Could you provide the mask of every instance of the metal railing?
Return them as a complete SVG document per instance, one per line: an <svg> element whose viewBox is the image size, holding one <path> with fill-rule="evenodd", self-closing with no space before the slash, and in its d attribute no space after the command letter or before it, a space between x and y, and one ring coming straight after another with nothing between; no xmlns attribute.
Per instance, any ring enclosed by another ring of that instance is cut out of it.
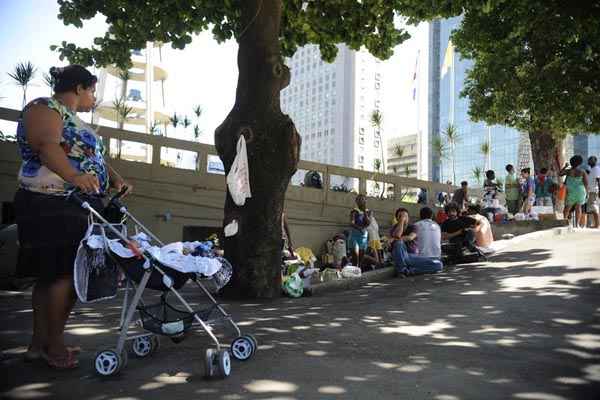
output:
<svg viewBox="0 0 600 400"><path fill-rule="evenodd" d="M301 160L298 165L298 170L318 171L322 178L322 189L309 188L313 190L323 190L327 198L327 192L335 192L332 183L332 178L340 177L358 181L358 192L367 194L368 181L372 187L374 182L381 185L381 192L387 192L386 198L392 200L401 200L402 194L410 190L426 189L428 204L434 205L437 197L437 193L452 191L456 189L445 184L388 174L379 173ZM107 146L116 141L119 145L124 141L139 143L149 146L152 155L151 160L146 166L154 169L177 168L172 166L161 164L161 148L168 148L176 150L188 151L196 153L196 171L185 171L191 174L209 175L224 180L222 177L209 172L208 163L209 156L219 156L214 146L206 144L162 136L124 130L99 125L97 132L103 139ZM16 122L19 117L20 111L0 107L0 121ZM111 151L113 160L127 161L124 157ZM381 197L378 195L371 193L372 197ZM5 136L14 132L4 132Z"/></svg>

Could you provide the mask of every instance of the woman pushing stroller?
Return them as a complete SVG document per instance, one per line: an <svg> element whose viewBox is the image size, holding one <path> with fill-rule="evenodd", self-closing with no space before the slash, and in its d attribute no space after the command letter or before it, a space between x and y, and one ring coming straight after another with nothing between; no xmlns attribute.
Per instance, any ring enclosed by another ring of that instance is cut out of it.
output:
<svg viewBox="0 0 600 400"><path fill-rule="evenodd" d="M105 150L102 140L93 129L77 117L77 112L88 112L94 107L97 78L81 65L72 65L62 68L51 68L50 73L54 81L54 95L49 98L39 98L26 105L18 121L17 139L22 162L18 177L19 187L14 200L20 245L17 272L20 277L35 277L36 281L32 294L33 316L33 335L25 356L26 360L44 359L50 367L64 369L76 368L78 348L66 346L64 342L64 329L76 299L73 283L73 266L78 246L88 227L88 212L76 204L64 200L69 192L77 188L88 203L98 209L103 208L103 199L111 187L119 191L126 186L129 193L133 187L124 181L119 174L106 163L103 157Z"/></svg>

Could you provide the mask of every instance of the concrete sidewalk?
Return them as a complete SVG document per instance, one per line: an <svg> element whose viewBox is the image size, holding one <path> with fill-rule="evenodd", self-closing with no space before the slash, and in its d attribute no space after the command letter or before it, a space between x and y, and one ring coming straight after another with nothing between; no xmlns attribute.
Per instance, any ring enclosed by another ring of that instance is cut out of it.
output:
<svg viewBox="0 0 600 400"><path fill-rule="evenodd" d="M130 359L127 367L117 378L101 379L94 375L91 364L95 351L115 345L114 329L121 310L117 301L79 306L67 329L69 343L82 345L81 367L74 371L53 371L41 364L24 364L21 359L27 340L31 314L29 293L3 293L0 305L2 329L0 333L2 354L0 393L6 398L113 399L209 399L232 400L261 399L432 399L437 400L498 399L552 400L575 399L595 399L600 391L600 243L598 235L588 231L565 235L531 238L511 245L489 263L452 267L442 274L367 283L355 290L325 293L309 298L229 303L226 307L245 330L256 335L260 343L260 350L251 361L233 364L232 376L224 381L207 381L202 378L204 351L209 342L203 336L193 336L179 345L163 340L161 350L149 359ZM184 292L194 301L200 303L202 298L190 288Z"/></svg>

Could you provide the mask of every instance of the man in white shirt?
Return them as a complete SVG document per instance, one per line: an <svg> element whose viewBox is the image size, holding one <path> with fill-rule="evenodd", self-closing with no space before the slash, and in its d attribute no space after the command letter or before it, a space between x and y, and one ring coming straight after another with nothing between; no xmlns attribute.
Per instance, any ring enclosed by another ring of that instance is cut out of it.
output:
<svg viewBox="0 0 600 400"><path fill-rule="evenodd" d="M433 210L428 207L423 207L420 211L420 220L415 225L417 232L417 245L419 253L418 254L423 257L437 258L437 259L441 258L441 233L440 226L432 220L433 214Z"/></svg>
<svg viewBox="0 0 600 400"><path fill-rule="evenodd" d="M588 176L588 190L587 209L587 213L592 215L594 219L594 224L593 228L600 228L598 198L598 196L600 189L600 166L597 165L597 159L594 155L588 158L588 164L590 168Z"/></svg>

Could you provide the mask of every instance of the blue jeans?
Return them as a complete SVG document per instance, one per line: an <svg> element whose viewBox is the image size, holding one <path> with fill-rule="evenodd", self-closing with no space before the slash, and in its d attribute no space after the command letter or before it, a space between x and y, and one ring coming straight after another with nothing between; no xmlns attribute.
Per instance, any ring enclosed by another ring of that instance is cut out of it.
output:
<svg viewBox="0 0 600 400"><path fill-rule="evenodd" d="M409 254L405 243L401 240L395 240L392 253L396 270L402 273L407 272L412 275L432 273L440 272L443 268L443 265L441 261L437 259Z"/></svg>

